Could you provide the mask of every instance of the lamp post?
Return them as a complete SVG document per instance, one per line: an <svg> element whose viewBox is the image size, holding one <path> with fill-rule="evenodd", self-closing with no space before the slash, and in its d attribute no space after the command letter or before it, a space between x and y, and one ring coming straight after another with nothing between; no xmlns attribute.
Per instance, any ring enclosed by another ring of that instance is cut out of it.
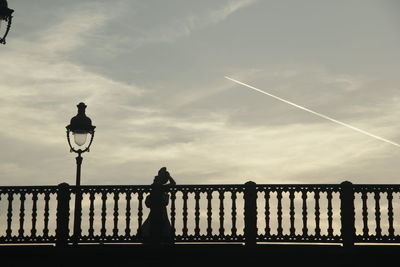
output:
<svg viewBox="0 0 400 267"><path fill-rule="evenodd" d="M8 5L7 0L0 0L0 44L5 44L6 42L6 36L7 36L11 26L12 18L12 13L15 11L9 8L8 9ZM2 26L3 20L6 26Z"/></svg>
<svg viewBox="0 0 400 267"><path fill-rule="evenodd" d="M71 153L74 152L78 154L76 158L77 169L76 170L76 182L75 203L74 218L73 239L73 243L77 244L80 234L81 230L81 205L82 195L80 190L81 174L81 167L83 159L81 155L85 152L89 152L89 149L93 141L94 136L94 132L95 126L93 126L90 118L86 116L85 111L87 106L82 102L77 105L78 109L78 114L71 119L70 124L66 126L67 132L67 138ZM71 133L73 136L75 145L79 147L77 148L71 144ZM90 137L88 142L88 133Z"/></svg>

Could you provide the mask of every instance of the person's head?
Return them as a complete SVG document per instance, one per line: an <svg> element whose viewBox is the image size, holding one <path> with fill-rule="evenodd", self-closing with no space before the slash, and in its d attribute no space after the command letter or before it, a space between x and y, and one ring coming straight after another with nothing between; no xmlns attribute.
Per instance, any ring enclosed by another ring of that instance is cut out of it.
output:
<svg viewBox="0 0 400 267"><path fill-rule="evenodd" d="M169 180L170 179L170 175L166 168L167 167L162 167L159 171L157 176L156 176L158 180L157 182L162 184L166 184Z"/></svg>

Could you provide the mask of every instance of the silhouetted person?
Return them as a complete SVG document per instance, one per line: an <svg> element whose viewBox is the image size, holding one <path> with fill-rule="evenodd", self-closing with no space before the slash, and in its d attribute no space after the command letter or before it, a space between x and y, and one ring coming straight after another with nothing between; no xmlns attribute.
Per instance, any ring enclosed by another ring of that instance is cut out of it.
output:
<svg viewBox="0 0 400 267"><path fill-rule="evenodd" d="M150 194L146 197L145 201L145 205L150 208L150 212L148 217L145 221L140 229L138 229L138 235L143 238L144 243L173 243L172 228L170 222L168 218L166 206L167 206L169 202L169 198L168 194L164 191L165 186L172 185L176 184L174 180L166 169L166 167L162 167L159 171L157 176L155 176L152 186L152 190Z"/></svg>

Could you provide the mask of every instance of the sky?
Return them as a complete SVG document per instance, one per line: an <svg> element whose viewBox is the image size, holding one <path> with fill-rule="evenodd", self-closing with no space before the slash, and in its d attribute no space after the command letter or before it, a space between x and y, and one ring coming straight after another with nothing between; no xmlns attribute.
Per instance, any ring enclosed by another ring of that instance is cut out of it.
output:
<svg viewBox="0 0 400 267"><path fill-rule="evenodd" d="M54 185L64 182L75 184L75 154L69 152L64 128L77 111L76 104L86 102L87 114L97 128L90 152L83 155L82 184L150 184L160 167L166 166L178 184L240 184L250 180L259 183L338 183L347 180L357 183L398 183L400 152L399 148L356 132L229 81L223 76L229 76L305 107L395 142L400 142L400 51L400 2L393 0L300 1L236 0L203 1L175 0L166 1L104 0L9 0L9 7L15 10L13 22L6 45L0 47L0 185Z"/></svg>

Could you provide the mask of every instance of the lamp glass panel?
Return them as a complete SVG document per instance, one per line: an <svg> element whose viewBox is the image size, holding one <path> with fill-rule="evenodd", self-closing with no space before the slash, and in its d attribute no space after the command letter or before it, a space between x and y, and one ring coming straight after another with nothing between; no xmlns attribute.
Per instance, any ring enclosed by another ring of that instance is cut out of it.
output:
<svg viewBox="0 0 400 267"><path fill-rule="evenodd" d="M82 146L86 143L87 137L87 133L73 133L74 137L74 141L78 146Z"/></svg>
<svg viewBox="0 0 400 267"><path fill-rule="evenodd" d="M3 17L2 19L0 15L0 38L1 40L4 36L6 32L7 28L7 23L6 20L5 22Z"/></svg>
<svg viewBox="0 0 400 267"><path fill-rule="evenodd" d="M0 14L0 37L1 39L4 35L5 29L7 25L5 24L7 23L4 23L3 19Z"/></svg>

